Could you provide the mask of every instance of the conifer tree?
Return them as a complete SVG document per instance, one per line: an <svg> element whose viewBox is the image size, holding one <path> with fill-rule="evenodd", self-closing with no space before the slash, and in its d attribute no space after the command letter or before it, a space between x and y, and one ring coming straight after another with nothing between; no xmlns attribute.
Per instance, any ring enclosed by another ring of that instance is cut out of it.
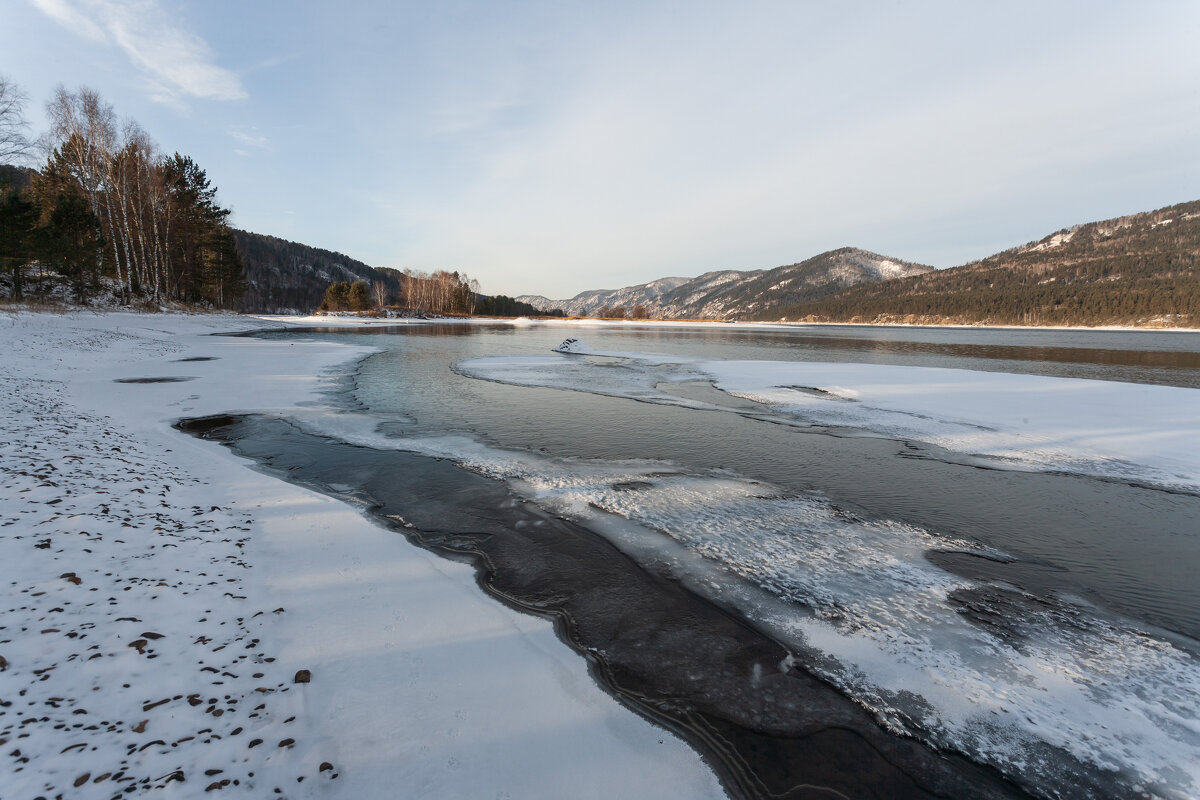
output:
<svg viewBox="0 0 1200 800"><path fill-rule="evenodd" d="M324 299L320 307L321 310L332 311L339 311L346 310L349 306L349 302L350 286L345 282L334 282L328 288Z"/></svg>
<svg viewBox="0 0 1200 800"><path fill-rule="evenodd" d="M12 299L21 300L24 296L24 281L26 264L35 258L36 247L35 232L38 214L38 208L27 192L20 191L13 187L0 187L0 269L10 273Z"/></svg>
<svg viewBox="0 0 1200 800"><path fill-rule="evenodd" d="M356 281L349 287L347 301L347 305L350 310L357 311L367 310L371 308L370 290L367 284L363 281Z"/></svg>
<svg viewBox="0 0 1200 800"><path fill-rule="evenodd" d="M58 196L44 230L46 244L44 251L51 266L70 283L76 302L83 303L95 286L95 251L104 246L98 219L91 211L85 197L76 192L64 192Z"/></svg>

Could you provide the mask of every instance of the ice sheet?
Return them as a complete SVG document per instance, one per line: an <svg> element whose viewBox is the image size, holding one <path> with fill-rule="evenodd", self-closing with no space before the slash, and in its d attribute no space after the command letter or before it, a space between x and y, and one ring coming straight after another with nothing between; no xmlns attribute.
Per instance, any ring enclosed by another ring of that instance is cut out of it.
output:
<svg viewBox="0 0 1200 800"><path fill-rule="evenodd" d="M954 452L987 457L1016 467L1072 471L1200 490L1200 390L1103 381L907 366L759 361L704 361L653 354L593 353L583 357L566 355L481 357L458 362L456 369L469 376L506 383L586 391L647 401L703 407L654 388L658 383L706 378L728 394L763 404L779 417L799 423L855 428L933 444Z"/></svg>

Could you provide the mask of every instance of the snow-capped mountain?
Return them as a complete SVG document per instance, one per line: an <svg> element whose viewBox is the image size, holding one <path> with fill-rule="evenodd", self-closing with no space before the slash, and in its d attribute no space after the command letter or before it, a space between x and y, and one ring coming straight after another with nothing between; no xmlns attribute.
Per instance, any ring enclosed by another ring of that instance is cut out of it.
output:
<svg viewBox="0 0 1200 800"><path fill-rule="evenodd" d="M685 277L665 277L643 284L612 290L591 290L583 292L568 300L555 301L539 295L523 295L514 299L547 310L560 308L569 316L589 316L606 309L623 308L631 314L636 306L644 306L649 312L664 295L693 280Z"/></svg>
<svg viewBox="0 0 1200 800"><path fill-rule="evenodd" d="M694 278L669 277L616 290L594 290L583 292L568 300L555 301L538 295L524 295L516 299L544 309L561 308L568 316L594 316L623 307L626 316L632 316L639 305L646 316L659 318L732 319L760 313L769 308L817 299L855 285L926 273L931 267L905 262L855 248L847 247L817 255L805 261L772 269L747 271L727 270L708 272Z"/></svg>

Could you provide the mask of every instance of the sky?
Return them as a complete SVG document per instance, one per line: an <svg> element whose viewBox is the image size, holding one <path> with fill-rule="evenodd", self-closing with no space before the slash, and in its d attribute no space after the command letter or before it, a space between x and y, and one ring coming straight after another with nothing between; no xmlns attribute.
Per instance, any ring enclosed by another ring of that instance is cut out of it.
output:
<svg viewBox="0 0 1200 800"><path fill-rule="evenodd" d="M90 87L148 131L163 151L190 154L208 173L238 227L338 251L377 267L460 270L479 280L485 293L538 294L561 300L586 289L612 288L717 269L767 269L848 245L938 267L955 266L1073 225L1200 198L1200 4L1194 0L1122 2L678 2L456 1L439 2L278 0L0 0L0 71L25 91L34 132L45 129L44 105L57 85Z"/></svg>

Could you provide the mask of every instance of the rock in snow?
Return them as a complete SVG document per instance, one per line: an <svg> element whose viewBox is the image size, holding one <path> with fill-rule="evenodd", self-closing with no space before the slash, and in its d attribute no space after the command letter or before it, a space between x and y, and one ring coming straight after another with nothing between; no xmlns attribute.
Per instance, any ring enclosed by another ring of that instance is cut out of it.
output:
<svg viewBox="0 0 1200 800"><path fill-rule="evenodd" d="M553 349L557 352L577 354L582 354L590 352L589 348L581 341L572 337L565 340Z"/></svg>

